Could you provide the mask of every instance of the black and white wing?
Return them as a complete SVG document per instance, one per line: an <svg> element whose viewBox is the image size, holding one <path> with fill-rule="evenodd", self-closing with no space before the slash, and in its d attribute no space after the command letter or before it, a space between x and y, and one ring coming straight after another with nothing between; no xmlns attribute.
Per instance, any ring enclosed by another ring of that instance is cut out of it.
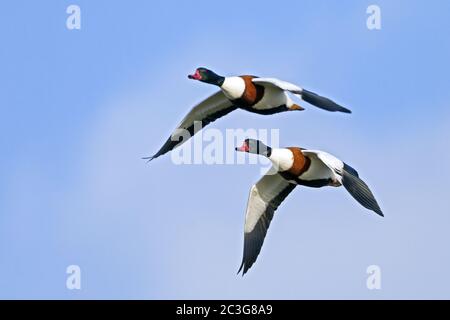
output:
<svg viewBox="0 0 450 320"><path fill-rule="evenodd" d="M253 78L252 81L259 84L269 86L274 86L279 88L285 91L288 91L297 96L303 100L319 108L329 111L333 112L337 112L352 113L348 108L343 107L331 100L327 98L288 82L274 78Z"/></svg>
<svg viewBox="0 0 450 320"><path fill-rule="evenodd" d="M170 151L186 142L190 138L199 131L197 128L202 128L219 118L235 110L236 108L229 99L228 100L221 90L197 105L188 113L158 152L153 156L145 158L144 159L152 160ZM193 125L198 122L195 127Z"/></svg>
<svg viewBox="0 0 450 320"><path fill-rule="evenodd" d="M309 157L313 161L320 161L325 166L329 168L334 174L334 178L338 180L346 189L356 201L366 208L373 211L379 215L384 216L381 209L376 200L373 194L367 185L359 176L358 172L346 163L327 153L322 151L306 150L302 150L303 154ZM315 165L314 168L319 168L320 166Z"/></svg>
<svg viewBox="0 0 450 320"><path fill-rule="evenodd" d="M256 260L260 252L268 229L274 214L278 207L289 194L294 189L296 185L290 183L278 174L273 175L265 175L251 188L245 218L243 259L238 273L243 269L243 275L249 270Z"/></svg>

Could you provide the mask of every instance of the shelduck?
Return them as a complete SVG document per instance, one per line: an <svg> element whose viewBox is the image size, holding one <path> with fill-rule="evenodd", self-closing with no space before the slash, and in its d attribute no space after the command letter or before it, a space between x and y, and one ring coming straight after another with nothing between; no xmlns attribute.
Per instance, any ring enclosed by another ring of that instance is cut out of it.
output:
<svg viewBox="0 0 450 320"><path fill-rule="evenodd" d="M308 187L319 188L327 186L339 187L344 186L354 199L366 208L373 211L379 215L384 216L375 198L366 183L360 179L357 171L339 159L323 151L305 149L296 147L282 148L272 148L257 140L247 139L237 151L261 155L270 159L273 165L269 172L264 176L251 188L245 217L243 258L238 274L242 270L244 275L254 264L260 252L269 226L275 212L284 199L299 185Z"/></svg>
<svg viewBox="0 0 450 320"><path fill-rule="evenodd" d="M194 74L188 76L188 78L217 86L222 89L194 107L184 118L166 142L157 153L150 157L144 158L150 160L154 159L170 151L189 140L184 138L180 134L180 129L188 130L191 138L196 132L194 126L194 122L201 122L201 128L221 117L237 109L241 109L258 114L267 115L289 111L304 110L304 108L294 102L289 95L289 93L319 108L333 112L338 112L351 113L351 111L326 98L288 82L272 78L261 78L249 75L225 77L218 75L212 71L205 68L197 68Z"/></svg>

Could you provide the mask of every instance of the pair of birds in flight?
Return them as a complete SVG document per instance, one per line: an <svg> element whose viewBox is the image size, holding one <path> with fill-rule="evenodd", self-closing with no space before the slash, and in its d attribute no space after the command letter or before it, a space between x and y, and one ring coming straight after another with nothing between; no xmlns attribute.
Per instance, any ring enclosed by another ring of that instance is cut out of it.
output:
<svg viewBox="0 0 450 320"><path fill-rule="evenodd" d="M272 148L255 139L246 139L241 147L237 147L235 151L257 154L268 158L274 166L251 188L245 217L243 258L238 273L242 271L243 276L250 269L255 262L261 250L268 229L274 214L279 206L284 200L298 185L315 188L330 186L337 187L344 186L354 199L366 208L384 216L375 198L367 185L359 176L358 172L350 166L337 158L323 151L306 149L297 147L279 148ZM202 128L219 118L237 109L241 109L258 114L267 115L283 112L304 110L304 108L294 102L291 98L291 94L319 108L333 112L351 113L352 112L329 99L285 81L274 78L261 78L249 75L226 77L221 76L205 68L197 68L194 74L188 76L189 78L217 86L220 90L193 108L185 117L171 136L157 153L151 157L145 158L150 161L174 149L187 141L184 135L180 141L179 130L190 132L189 138L195 134L197 129L194 122L200 122Z"/></svg>

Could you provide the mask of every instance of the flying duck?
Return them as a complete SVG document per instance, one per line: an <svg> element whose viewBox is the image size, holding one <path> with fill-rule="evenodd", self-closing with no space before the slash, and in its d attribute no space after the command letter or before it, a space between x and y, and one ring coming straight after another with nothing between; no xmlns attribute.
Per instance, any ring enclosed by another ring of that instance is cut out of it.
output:
<svg viewBox="0 0 450 320"><path fill-rule="evenodd" d="M154 159L170 151L184 143L199 130L194 130L194 122L199 122L202 128L219 118L239 108L258 114L267 115L288 111L300 110L304 110L304 108L294 103L288 94L288 92L317 107L332 112L338 112L351 113L351 111L326 98L287 82L273 78L260 78L248 75L225 77L218 75L212 71L205 68L197 68L194 74L188 76L188 78L217 86L222 89L194 107L184 118L166 142L157 153L150 157L144 158L150 160ZM189 138L183 137L182 133L185 129L189 134Z"/></svg>
<svg viewBox="0 0 450 320"><path fill-rule="evenodd" d="M373 211L379 215L384 216L378 204L366 183L360 179L357 171L339 159L323 151L305 149L296 147L282 148L272 148L257 140L251 139L246 139L241 147L235 149L238 151L262 155L270 159L273 165L270 171L251 187L245 218L243 259L238 274L243 269L243 276L255 262L260 252L269 226L275 212L279 206L289 194L298 185L316 188L328 186L338 187L344 186L354 199L366 208Z"/></svg>

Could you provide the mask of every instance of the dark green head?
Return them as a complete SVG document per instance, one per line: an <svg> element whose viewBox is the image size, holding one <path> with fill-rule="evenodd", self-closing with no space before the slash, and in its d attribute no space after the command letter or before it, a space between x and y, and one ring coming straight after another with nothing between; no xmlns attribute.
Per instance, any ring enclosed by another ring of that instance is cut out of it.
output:
<svg viewBox="0 0 450 320"><path fill-rule="evenodd" d="M225 79L224 77L218 75L212 71L208 69L202 67L198 68L197 68L194 74L188 76L189 79L197 80L203 82L219 86L220 87L223 83Z"/></svg>
<svg viewBox="0 0 450 320"><path fill-rule="evenodd" d="M270 157L272 151L271 147L269 147L262 142L258 140L252 139L247 139L242 143L244 144L240 147L235 148L236 150L237 151L250 153L262 155L268 157Z"/></svg>

